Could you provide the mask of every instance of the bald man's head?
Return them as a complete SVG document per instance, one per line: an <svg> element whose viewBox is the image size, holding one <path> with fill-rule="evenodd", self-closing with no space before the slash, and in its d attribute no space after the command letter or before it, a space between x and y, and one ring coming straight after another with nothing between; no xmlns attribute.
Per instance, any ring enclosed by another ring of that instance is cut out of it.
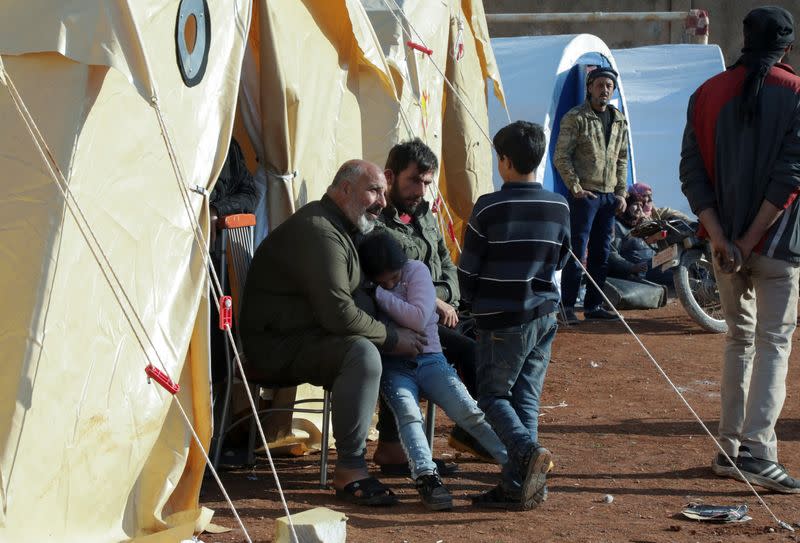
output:
<svg viewBox="0 0 800 543"><path fill-rule="evenodd" d="M347 161L340 167L327 191L328 194L347 217L361 232L365 234L370 232L382 210L386 205L385 194L387 186L383 171L377 165L367 161L355 159Z"/></svg>

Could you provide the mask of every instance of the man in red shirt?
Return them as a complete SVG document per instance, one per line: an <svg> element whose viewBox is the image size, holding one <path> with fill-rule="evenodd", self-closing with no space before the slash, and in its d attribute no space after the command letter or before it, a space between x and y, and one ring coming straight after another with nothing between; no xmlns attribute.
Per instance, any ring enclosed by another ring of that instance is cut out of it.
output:
<svg viewBox="0 0 800 543"><path fill-rule="evenodd" d="M721 407L718 442L749 482L780 492L800 494L800 483L779 463L775 426L786 396L786 378L792 335L796 327L800 262L800 227L796 195L800 189L800 79L789 66L781 62L794 41L793 19L790 13L778 6L753 9L744 20L744 47L741 56L731 68L705 82L690 99L681 156L680 175L683 191L709 237L713 251L714 269L728 328L721 381ZM741 477L723 454L716 454L711 469L719 476Z"/></svg>

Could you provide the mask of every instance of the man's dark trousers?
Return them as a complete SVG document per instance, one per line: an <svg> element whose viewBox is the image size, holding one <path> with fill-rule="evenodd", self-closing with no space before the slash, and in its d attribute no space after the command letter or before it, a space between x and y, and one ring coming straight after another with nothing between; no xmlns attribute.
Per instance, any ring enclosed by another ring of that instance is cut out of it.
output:
<svg viewBox="0 0 800 543"><path fill-rule="evenodd" d="M579 258L583 259L588 247L587 270L602 289L606 279L611 241L613 232L617 202L614 193L594 193L597 198L569 198L572 252ZM570 258L564 268L561 283L563 305L570 308L575 306L582 274L582 270L574 258ZM602 305L603 297L587 279L587 288L583 306L585 311L590 311Z"/></svg>

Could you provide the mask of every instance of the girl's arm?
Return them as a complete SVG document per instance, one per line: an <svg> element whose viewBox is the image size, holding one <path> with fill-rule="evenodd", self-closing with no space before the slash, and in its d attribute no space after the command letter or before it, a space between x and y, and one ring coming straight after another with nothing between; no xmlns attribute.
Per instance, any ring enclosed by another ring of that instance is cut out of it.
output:
<svg viewBox="0 0 800 543"><path fill-rule="evenodd" d="M409 267L409 272L404 279L407 284L407 300L402 299L385 290L379 286L376 290L376 300L379 307L394 321L399 325L413 330L422 333L435 311L436 291L428 268L419 261L409 261L417 263Z"/></svg>

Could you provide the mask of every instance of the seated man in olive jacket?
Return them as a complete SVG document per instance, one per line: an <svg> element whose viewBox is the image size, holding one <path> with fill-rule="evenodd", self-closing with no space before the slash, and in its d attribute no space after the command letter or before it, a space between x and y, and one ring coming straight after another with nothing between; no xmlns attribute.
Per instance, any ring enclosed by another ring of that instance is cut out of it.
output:
<svg viewBox="0 0 800 543"><path fill-rule="evenodd" d="M438 160L434 152L419 137L394 145L388 155L385 172L389 188L386 206L376 226L390 233L401 245L408 258L422 261L430 270L437 296L436 311L439 317L438 333L448 362L456 368L468 391L476 399L476 342L459 331L459 316L457 312L460 296L457 272L430 205L424 198L426 190L433 182L438 168ZM395 475L405 474L408 470L408 463L400 442L395 421L381 399L381 410L378 424L379 440L373 459L380 466L383 473ZM490 454L468 433L457 425L447 440L451 447L490 462L494 462ZM448 475L454 466L436 460L440 475Z"/></svg>
<svg viewBox="0 0 800 543"><path fill-rule="evenodd" d="M253 382L265 381L281 384L311 383L332 390L332 419L337 455L333 484L338 498L362 505L388 505L398 501L390 489L368 474L365 457L366 439L377 401L381 371L381 359L378 349L414 356L421 351L423 338L415 332L382 324L357 306L354 300L361 282L360 265L353 238L370 231L385 204L386 179L377 165L354 159L345 163L339 170L323 198L304 206L271 233L257 249L252 262L244 291L240 330L247 362L247 373Z"/></svg>

